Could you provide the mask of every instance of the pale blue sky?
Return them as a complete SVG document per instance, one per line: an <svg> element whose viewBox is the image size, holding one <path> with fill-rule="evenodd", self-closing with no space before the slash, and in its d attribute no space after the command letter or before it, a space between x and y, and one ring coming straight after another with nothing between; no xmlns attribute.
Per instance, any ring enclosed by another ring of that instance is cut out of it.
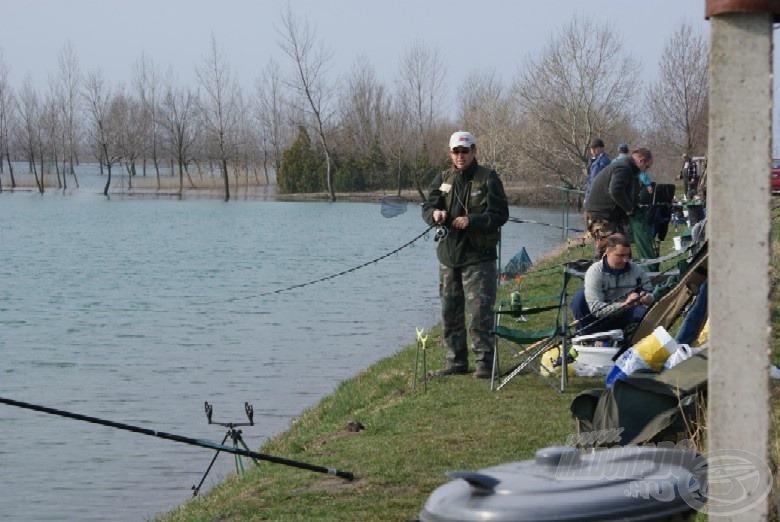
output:
<svg viewBox="0 0 780 522"><path fill-rule="evenodd" d="M402 56L415 40L438 47L446 64L449 85L457 85L472 71L494 71L507 83L512 80L524 56L537 53L556 30L576 16L588 16L611 23L624 40L625 49L643 63L643 82L652 79L664 46L678 23L685 20L709 37L709 24L704 18L704 0L541 0L487 0L480 2L461 0L399 0L381 3L369 0L291 0L292 11L315 26L320 40L334 52L329 74L334 78L349 71L359 54L367 55L381 79L390 87ZM29 72L37 86L45 87L48 74L56 74L58 54L68 40L75 48L83 72L101 68L108 80L129 83L133 64L144 51L164 71L170 67L183 82L194 82L194 68L207 52L212 31L241 84L249 88L271 57L288 66L277 44L280 13L287 0L0 0L0 43L10 70L12 86L19 88Z"/></svg>

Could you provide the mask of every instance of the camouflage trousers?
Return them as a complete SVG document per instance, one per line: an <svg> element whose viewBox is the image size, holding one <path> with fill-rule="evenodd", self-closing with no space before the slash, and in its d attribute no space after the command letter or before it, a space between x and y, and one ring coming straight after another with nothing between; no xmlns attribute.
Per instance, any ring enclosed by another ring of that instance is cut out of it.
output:
<svg viewBox="0 0 780 522"><path fill-rule="evenodd" d="M477 366L493 366L493 350L494 306L497 288L497 270L495 261L485 261L480 263L460 268L451 268L441 265L439 291L442 304L442 319L444 340L447 348L447 366L466 370L468 364L467 333L470 339ZM466 313L471 317L466 329Z"/></svg>
<svg viewBox="0 0 780 522"><path fill-rule="evenodd" d="M606 238L611 235L617 233L622 233L631 241L632 236L630 227L628 223L618 222L614 222L597 218L591 218L586 211L585 218L588 231L594 241L594 254L595 258L599 258L603 256L605 249Z"/></svg>

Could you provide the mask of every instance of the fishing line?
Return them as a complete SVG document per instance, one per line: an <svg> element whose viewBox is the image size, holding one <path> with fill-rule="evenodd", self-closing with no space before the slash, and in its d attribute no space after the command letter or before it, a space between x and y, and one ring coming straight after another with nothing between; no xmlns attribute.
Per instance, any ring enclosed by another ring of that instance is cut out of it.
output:
<svg viewBox="0 0 780 522"><path fill-rule="evenodd" d="M376 263L393 255L412 245L421 238L427 236L432 227L431 226L414 238L395 249L376 258L351 268L317 279L268 292L250 296L226 300L225 302L233 302L241 300L260 298L293 290L309 286L349 274L363 268Z"/></svg>
<svg viewBox="0 0 780 522"><path fill-rule="evenodd" d="M116 422L71 412L15 400L0 397L0 403L16 407L105 426L182 443L206 448L264 461L326 474L350 480L355 478L352 472L340 470L283 458L235 447L225 445L206 440L187 437Z"/></svg>
<svg viewBox="0 0 780 522"><path fill-rule="evenodd" d="M527 220L516 218L510 216L508 219L509 222L524 224L532 224L560 229L561 230L566 230L574 232L582 233L587 232L584 230L570 227L566 227L558 225L531 220Z"/></svg>

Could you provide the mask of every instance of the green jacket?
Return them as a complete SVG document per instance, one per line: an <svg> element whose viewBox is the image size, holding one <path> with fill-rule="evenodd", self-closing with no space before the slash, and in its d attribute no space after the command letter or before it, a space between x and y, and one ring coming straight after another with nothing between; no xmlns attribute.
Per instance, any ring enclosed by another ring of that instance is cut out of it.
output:
<svg viewBox="0 0 780 522"><path fill-rule="evenodd" d="M434 226L433 217L434 210L446 210L448 214L446 226L448 230L447 236L438 242L437 255L439 260L443 265L454 268L497 259L496 246L500 238L500 227L505 224L509 216L508 203L501 180L496 172L477 164L476 160L462 172L452 169L439 173L430 185L428 199L423 203L422 216L427 225ZM469 227L465 230L456 230L451 227L452 219L464 215L469 215Z"/></svg>

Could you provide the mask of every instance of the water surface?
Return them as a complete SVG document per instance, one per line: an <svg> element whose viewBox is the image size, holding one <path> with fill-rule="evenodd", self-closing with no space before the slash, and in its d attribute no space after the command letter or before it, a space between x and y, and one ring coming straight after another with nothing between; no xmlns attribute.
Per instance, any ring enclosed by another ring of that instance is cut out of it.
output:
<svg viewBox="0 0 780 522"><path fill-rule="evenodd" d="M0 193L0 396L198 439L221 441L226 428L207 424L203 402L212 403L214 422L245 422L244 402L253 405L255 426L242 429L245 439L252 450L286 428L291 420L357 372L415 340L415 327L429 327L438 321L437 268L432 234L380 261L312 285L286 290L293 286L334 275L379 258L420 235L426 228L415 205L395 219L382 218L375 203L283 203L264 201L173 201L99 196L84 189L67 194ZM0 519L17 521L92 520L141 521L189 500L214 451L0 404ZM562 240L560 229L510 223L504 230L504 263L523 245L534 259ZM560 210L512 209L512 216L560 224ZM207 479L204 490L233 470L233 458L222 454Z"/></svg>

